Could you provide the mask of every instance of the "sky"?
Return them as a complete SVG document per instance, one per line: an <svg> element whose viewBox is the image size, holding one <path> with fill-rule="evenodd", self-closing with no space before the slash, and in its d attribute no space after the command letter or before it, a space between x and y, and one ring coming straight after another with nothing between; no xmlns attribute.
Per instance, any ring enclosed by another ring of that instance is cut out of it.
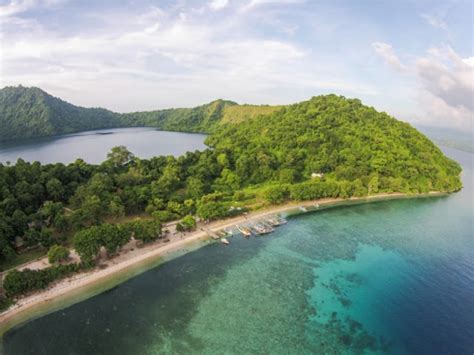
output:
<svg viewBox="0 0 474 355"><path fill-rule="evenodd" d="M305 100L317 95L334 93L348 97L361 99L363 103L417 125L437 126L472 132L474 111L474 34L473 23L474 1L376 0L207 0L143 1L97 0L93 1L53 0L0 0L0 86L36 86L73 104L90 107L102 107L121 112L139 111L175 107L192 107L220 98L251 104L288 104Z"/></svg>

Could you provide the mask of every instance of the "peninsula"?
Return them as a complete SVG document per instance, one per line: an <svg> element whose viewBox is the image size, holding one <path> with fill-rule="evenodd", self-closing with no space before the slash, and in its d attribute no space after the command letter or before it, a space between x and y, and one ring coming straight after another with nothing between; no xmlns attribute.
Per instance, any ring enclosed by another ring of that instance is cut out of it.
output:
<svg viewBox="0 0 474 355"><path fill-rule="evenodd" d="M293 105L279 107L243 106L220 100L196 109L181 109L164 118L158 114L133 114L126 119L137 124L162 122L165 129L177 124L184 130L210 132L206 142L210 149L187 153L179 158L158 156L147 160L136 157L124 147L115 147L101 165L90 165L79 159L70 165L29 163L20 159L14 166L0 164L0 260L3 269L10 269L3 278L2 307L7 308L14 302L18 302L9 312L23 310L29 304L51 299L57 295L88 283L138 262L184 246L188 241L203 238L207 233L200 228L220 229L240 222L244 213L273 213L297 206L320 204L343 200L366 199L453 192L461 189L460 166L446 156L426 137L408 124L364 105L358 100L327 94ZM73 110L65 116L51 114L62 111L46 110L48 115L35 116L30 109L23 112L23 122L31 122L32 117L57 118L56 125L66 127L68 123L61 118L79 113ZM15 269L28 255L37 256L48 252L48 262L41 268L26 267ZM144 244L143 248L135 248L129 259L123 251L132 243ZM187 239L179 240L169 234L170 220L174 232L187 234ZM101 270L104 258L109 258L114 266ZM80 125L89 119L78 115L76 123ZM48 105L60 102L45 97ZM36 89L16 88L24 93ZM23 127L25 134L37 134ZM32 98L28 95L14 102ZM53 290L37 293L52 286ZM8 317L9 311L1 317Z"/></svg>

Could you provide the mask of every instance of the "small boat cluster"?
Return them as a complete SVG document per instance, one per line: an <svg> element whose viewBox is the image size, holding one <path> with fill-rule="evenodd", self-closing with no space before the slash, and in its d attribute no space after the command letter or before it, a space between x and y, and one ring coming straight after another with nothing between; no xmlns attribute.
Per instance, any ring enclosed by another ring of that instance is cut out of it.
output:
<svg viewBox="0 0 474 355"><path fill-rule="evenodd" d="M236 225L235 228L227 228L220 230L214 232L206 228L201 229L206 232L209 236L216 240L220 240L220 242L226 245L230 244L230 242L227 238L237 234L241 234L245 237L249 237L253 235L262 235L270 233L274 231L276 227L280 226L287 223L287 220L278 215L275 215L253 222L250 221L245 224Z"/></svg>
<svg viewBox="0 0 474 355"><path fill-rule="evenodd" d="M236 225L237 231L241 233L245 237L249 237L252 235L262 235L270 233L274 231L276 227L288 223L285 219L279 216L270 216L268 218L254 222L250 222L244 225Z"/></svg>

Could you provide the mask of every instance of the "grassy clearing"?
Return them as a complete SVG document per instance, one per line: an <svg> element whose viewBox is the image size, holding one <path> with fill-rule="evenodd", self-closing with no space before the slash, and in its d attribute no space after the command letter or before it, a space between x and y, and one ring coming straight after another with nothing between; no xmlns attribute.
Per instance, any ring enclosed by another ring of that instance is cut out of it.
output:
<svg viewBox="0 0 474 355"><path fill-rule="evenodd" d="M23 264L41 257L46 256L47 252L47 249L42 248L38 248L38 249L31 250L21 254L17 255L14 259L0 264L0 270L3 271L16 267Z"/></svg>

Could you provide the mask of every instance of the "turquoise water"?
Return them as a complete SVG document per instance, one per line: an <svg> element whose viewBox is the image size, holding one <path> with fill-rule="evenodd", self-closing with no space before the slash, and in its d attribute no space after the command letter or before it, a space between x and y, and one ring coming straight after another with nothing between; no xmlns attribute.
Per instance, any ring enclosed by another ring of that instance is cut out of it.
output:
<svg viewBox="0 0 474 355"><path fill-rule="evenodd" d="M144 159L162 155L170 155L179 156L191 151L207 149L204 143L206 136L199 134L159 131L153 128L139 127L137 128L123 128L98 130L54 137L31 139L5 143L0 143L0 162L5 163L9 161L14 164L19 157L29 162L38 161L45 163L70 163L80 158L91 164L98 164L105 160L107 154L113 147L121 145L125 146L137 156Z"/></svg>
<svg viewBox="0 0 474 355"><path fill-rule="evenodd" d="M273 234L247 239L238 236L232 237L230 245L212 244L152 269L100 295L14 328L4 336L3 351L7 354L156 354L179 353L230 354L236 353L295 354L372 354L381 353L404 354L472 354L474 347L474 250L472 186L472 154L446 150L463 164L465 188L459 193L444 197L389 201L327 209L316 213L293 216Z"/></svg>

